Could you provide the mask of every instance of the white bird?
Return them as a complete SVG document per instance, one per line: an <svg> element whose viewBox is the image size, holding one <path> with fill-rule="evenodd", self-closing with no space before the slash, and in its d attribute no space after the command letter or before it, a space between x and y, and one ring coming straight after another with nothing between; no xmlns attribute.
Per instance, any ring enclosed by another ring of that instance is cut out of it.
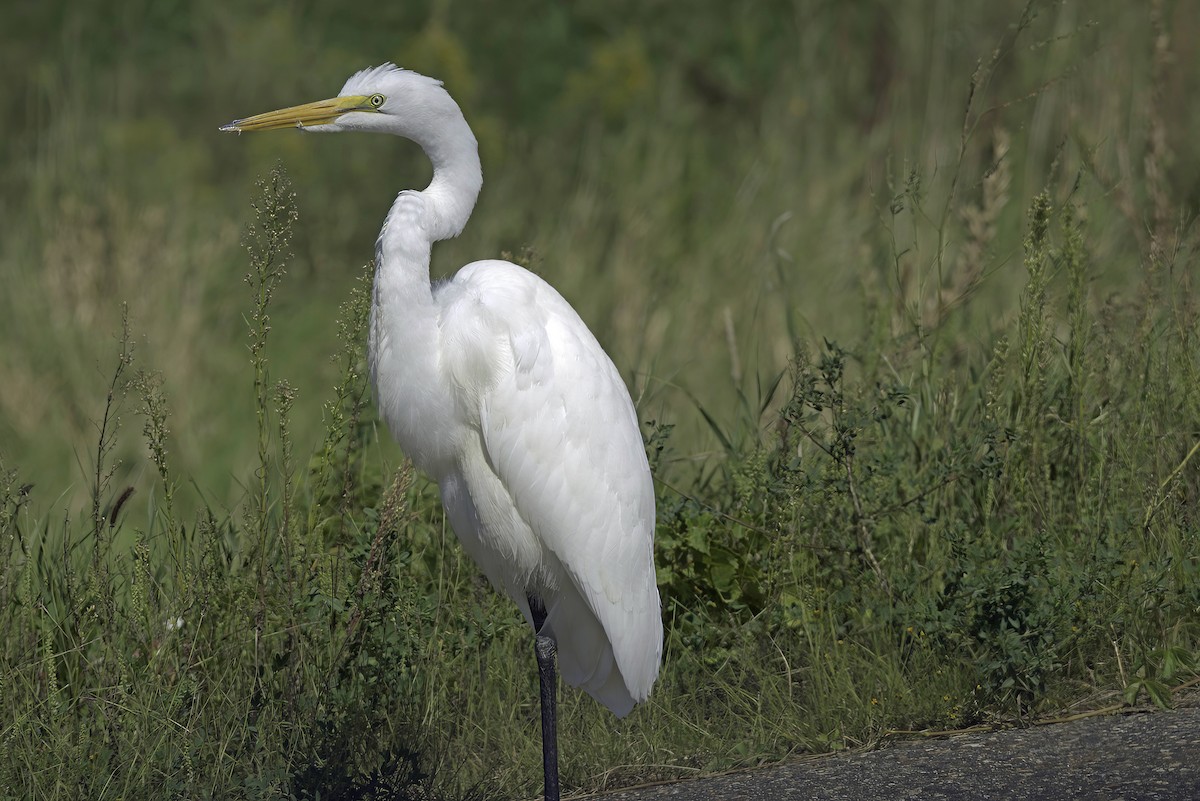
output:
<svg viewBox="0 0 1200 801"><path fill-rule="evenodd" d="M648 697L662 661L662 622L652 552L655 509L652 482L633 402L616 368L573 308L545 281L513 263L496 260L476 261L460 269L455 276L432 287L429 274L432 243L459 235L467 222L483 182L477 142L458 105L436 80L388 64L353 74L337 97L233 121L220 130L237 132L292 127L321 132L375 131L402 136L419 144L433 163L433 179L424 191L402 190L392 205L376 243L376 267L369 339L371 375L381 415L408 457L438 483L446 514L463 546L496 588L511 597L534 630L540 678L546 799L558 797L554 669L555 646L563 680L586 691L621 718Z"/></svg>

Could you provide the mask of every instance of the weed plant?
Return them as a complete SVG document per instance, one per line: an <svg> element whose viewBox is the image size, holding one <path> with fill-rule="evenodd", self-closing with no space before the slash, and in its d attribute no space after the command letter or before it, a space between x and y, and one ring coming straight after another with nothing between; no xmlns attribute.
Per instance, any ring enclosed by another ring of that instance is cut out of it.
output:
<svg viewBox="0 0 1200 801"><path fill-rule="evenodd" d="M580 692L561 693L562 775L569 790L593 790L877 743L884 738L977 725L1011 725L1070 709L1171 702L1176 688L1194 680L1200 640L1200 370L1189 188L1171 183L1169 165L1196 155L1170 152L1165 103L1171 50L1163 3L1140 15L1149 79L1137 169L1079 131L1050 145L1045 120L1094 39L1091 22L1030 2L1004 19L1013 26L963 74L955 135L860 187L877 216L868 228L831 228L832 252L858 266L854 282L809 281L796 232L814 222L766 210L763 167L750 165L731 203L663 188L678 180L691 189L727 175L701 157L719 149L683 130L583 131L579 185L553 231L516 257L563 285L567 295L597 276L549 254L603 253L610 300L650 285L659 304L613 304L597 325L623 362L645 367L635 381L659 495L656 558L667 636L662 674L651 699L621 723ZM292 282L309 288L292 179L278 166L260 180L254 201L239 357L251 460L229 502L178 465L199 418L181 403L180 365L159 361L119 305L92 318L116 320L107 378L92 380L91 436L76 443L87 477L85 503L35 504L40 478L8 454L0 465L0 798L404 798L533 797L540 786L536 681L528 629L453 542L432 486L389 447L370 406L363 350L372 276L368 266L343 291L329 365L285 357ZM601 49L570 91L608 97L607 114L637 103L645 44L632 34ZM759 231L750 298L731 298L718 266L746 244L733 234L757 214L775 222ZM816 336L797 298L841 288L862 312ZM706 367L693 384L653 369L682 324ZM647 169L629 205L606 217L596 188L613 179L596 165L608 158L620 177ZM127 288L129 222L113 218L114 260L88 262ZM1040 79L1012 108L986 99L1014 76ZM805 162L774 136L755 157L794 168ZM713 312L717 334L680 321L690 300ZM666 272L703 251L691 290ZM787 109L764 112L763 125L790 132ZM302 375L315 373L332 389L310 399ZM297 434L306 409L321 422L317 436ZM450 52L456 39L444 29L427 40ZM141 421L140 449L123 424L132 413ZM81 293L70 300L77 314L100 302ZM1051 81L1029 66L1035 55L1051 63ZM641 244L663 262L655 267L633 257ZM185 334L199 325L181 312Z"/></svg>

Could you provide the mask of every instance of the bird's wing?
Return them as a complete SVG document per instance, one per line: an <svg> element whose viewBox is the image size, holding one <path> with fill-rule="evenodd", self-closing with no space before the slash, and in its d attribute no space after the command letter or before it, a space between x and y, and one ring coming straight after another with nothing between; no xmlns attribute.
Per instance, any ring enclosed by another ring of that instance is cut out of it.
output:
<svg viewBox="0 0 1200 801"><path fill-rule="evenodd" d="M462 402L477 409L485 457L523 520L543 546L555 556L566 575L544 577L563 586L543 588L549 623L556 635L565 679L573 655L598 664L579 664L576 679L597 696L605 675L603 648L588 656L587 610L600 623L632 700L644 700L657 675L662 645L661 613L653 566L654 497L652 483L636 414L629 393L610 359L569 304L550 285L516 265L494 261L469 264L454 278L453 300L443 306L444 355L456 361L448 367Z"/></svg>

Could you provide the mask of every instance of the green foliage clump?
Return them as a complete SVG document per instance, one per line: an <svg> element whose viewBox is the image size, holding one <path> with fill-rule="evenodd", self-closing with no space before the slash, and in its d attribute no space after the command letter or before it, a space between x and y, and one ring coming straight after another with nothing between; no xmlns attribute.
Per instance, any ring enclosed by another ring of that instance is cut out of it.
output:
<svg viewBox="0 0 1200 801"><path fill-rule="evenodd" d="M864 665L842 665L837 694L890 693L902 712L876 721L882 727L954 725L1054 709L1085 687L1124 686L1131 701L1143 690L1156 704L1170 703L1167 685L1192 667L1197 648L1196 533L1187 523L1197 496L1183 475L1195 448L1185 451L1191 405L1178 394L1181 375L1197 375L1188 347L1198 320L1175 311L1126 308L1096 320L1086 312L1081 210L1070 202L1057 212L1043 192L1032 203L1025 246L1026 286L1011 336L1000 332L987 362L955 369L944 362L956 354L930 349L868 360L830 341L813 357L800 350L790 375L790 395L766 418L768 435L754 451L730 451L722 476L706 485L705 502L688 498L665 509L659 532L660 580L675 626L683 645L714 661L763 660L778 652L798 672L817 669L817 655L850 648L872 656ZM929 707L924 673L933 665L955 676L954 705ZM809 711L829 708L829 686L816 683L798 706ZM1066 298L1061 311L1048 295L1049 278L1054 271L1066 272ZM758 633L757 647L724 647L731 627ZM1173 485L1177 504L1161 519L1159 499ZM1147 465L1159 463L1159 492L1145 481ZM1129 335L1146 313L1155 318L1142 337ZM1162 461L1163 444L1174 439L1171 458Z"/></svg>

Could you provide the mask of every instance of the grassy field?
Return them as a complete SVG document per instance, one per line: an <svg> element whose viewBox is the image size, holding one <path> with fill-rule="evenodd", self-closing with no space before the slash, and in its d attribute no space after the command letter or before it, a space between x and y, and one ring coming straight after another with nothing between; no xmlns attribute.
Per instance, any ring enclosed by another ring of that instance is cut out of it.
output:
<svg viewBox="0 0 1200 801"><path fill-rule="evenodd" d="M229 119L333 94L353 70L388 59L443 78L476 129L484 162L485 191L465 235L434 252L434 274L506 252L558 286L607 347L637 399L660 496L656 554L668 636L655 696L622 722L570 689L560 697L563 785L578 792L853 747L916 731L1010 722L1117 702L1170 704L1172 689L1196 676L1200 636L1200 354L1196 293L1200 68L1188 45L1200 35L1200 16L1188 2L934 2L917 5L760 0L734 4L508 3L504 12L437 2L372 9L184 3L158 7L122 0L14 10L0 32L0 105L10 126L0 148L0 480L0 798L410 798L533 797L540 789L537 695L529 632L457 548L428 481L412 472L373 415L361 353L374 236L396 189L423 186L430 169L415 146L378 136L218 135Z"/></svg>

